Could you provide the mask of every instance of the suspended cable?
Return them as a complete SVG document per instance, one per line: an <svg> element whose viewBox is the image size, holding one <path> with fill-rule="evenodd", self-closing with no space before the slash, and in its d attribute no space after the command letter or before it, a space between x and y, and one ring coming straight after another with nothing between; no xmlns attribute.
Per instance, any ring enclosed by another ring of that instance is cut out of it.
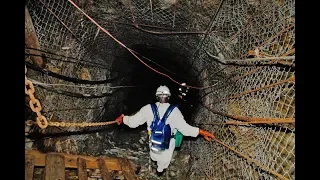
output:
<svg viewBox="0 0 320 180"><path fill-rule="evenodd" d="M173 79L173 78L166 74L158 71L155 69L151 67L143 61L134 53L132 49L129 48L124 44L116 38L105 29L101 26L88 15L72 1L71 0L67 0L75 7L85 16L93 23L109 36L115 41L119 44L126 49L135 57L142 63L149 68L155 72L161 75L165 76L175 83L176 83L180 85L182 84L177 81ZM200 87L185 85L185 87L187 87L197 89L204 89L212 87L213 86Z"/></svg>
<svg viewBox="0 0 320 180"><path fill-rule="evenodd" d="M98 95L82 93L77 93L68 91L53 89L53 88L41 85L38 84L37 86L47 90L50 91L60 94L73 97L82 98L102 98L108 96L112 96L114 92L112 93L109 92Z"/></svg>
<svg viewBox="0 0 320 180"><path fill-rule="evenodd" d="M100 66L98 65L92 64L89 62L74 61L70 60L65 60L56 58L52 58L44 55L39 55L35 54L25 53L26 56L34 56L46 58L49 62L49 63L54 64L50 61L60 61L70 63L83 65L88 66L104 69L106 69L110 71L111 71L111 68L109 68L106 66L102 67L104 66Z"/></svg>
<svg viewBox="0 0 320 180"><path fill-rule="evenodd" d="M27 67L36 71L40 72L49 76L50 76L67 81L75 83L86 84L103 84L110 83L116 80L129 75L133 73L132 72L124 74L123 75L114 77L109 79L97 81L85 80L80 79L76 78L69 77L53 72L46 69L41 69L41 68L36 66L31 63L26 61L26 63L25 61Z"/></svg>
<svg viewBox="0 0 320 180"><path fill-rule="evenodd" d="M185 34L197 34L195 35L202 34L206 34L206 32L205 31L201 32L188 32L176 31L162 32L147 30L143 28L139 27L139 25L137 24L133 24L134 27L141 31L153 34L160 35L170 35Z"/></svg>
<svg viewBox="0 0 320 180"><path fill-rule="evenodd" d="M64 84L59 84L43 83L38 81L30 78L27 78L34 84L45 86L65 86L74 87L83 88L96 89L102 86L90 86L80 85ZM125 88L129 88L140 87L138 86L124 86L126 85L122 86L108 86L105 85L101 87L111 88L109 89Z"/></svg>
<svg viewBox="0 0 320 180"><path fill-rule="evenodd" d="M153 61L150 59L144 56L133 50L132 49L133 52L139 55L145 59L157 65L167 71L182 78L186 79L188 78L185 78L185 77L171 71L162 66L154 61Z"/></svg>

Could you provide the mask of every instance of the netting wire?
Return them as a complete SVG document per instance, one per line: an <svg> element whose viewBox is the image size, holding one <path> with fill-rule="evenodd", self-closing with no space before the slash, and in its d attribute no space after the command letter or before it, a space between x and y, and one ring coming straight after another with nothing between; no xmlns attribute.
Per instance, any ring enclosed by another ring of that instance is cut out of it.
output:
<svg viewBox="0 0 320 180"><path fill-rule="evenodd" d="M196 124L221 123L231 120L222 114L254 118L277 118L281 119L290 118L295 119L295 70L293 64L295 59L284 60L288 65L272 64L278 60L262 65L256 61L251 61L242 66L229 64L222 64L214 60L208 53L225 60L232 59L241 59L289 56L294 56L295 34L295 1L267 0L225 0L220 8L221 0L201 1L170 0L166 1L154 0L147 1L135 0L107 1L100 0L92 2L73 1L81 8L128 47L134 44L152 45L155 41L158 46L170 49L190 57L190 59L178 59L182 64L181 68L189 70L198 75L198 79L202 86L216 85L212 88L201 90L199 101L221 114L213 113L204 107L200 107L194 117ZM27 5L40 45L39 49L46 52L47 66L49 70L66 76L88 80L104 80L119 74L111 71L110 66L117 56L121 56L124 51L119 45L102 32L67 1L59 0L30 0ZM201 127L214 133L219 140L283 176L289 179L295 179L295 128L294 123L285 124L219 125L201 125ZM229 149L217 143L206 142L199 138L195 141L189 141L183 145L184 149L191 151L192 156L200 157L191 168L189 179L204 179L209 177L213 179L276 179L277 177L249 162ZM37 87L37 95L43 105L45 112L54 112L55 117L60 120L72 119L76 122L93 121L105 111L104 106L106 102L110 105L117 100L109 97L95 98L91 99L71 97L43 89ZM71 86L57 86L53 87L62 90L83 94L93 94L114 93L111 84L97 85L93 88L85 88L44 74L40 76L32 77L35 81L48 84L65 84ZM139 24L143 29L160 32L203 32L208 30L207 34L192 34L158 35L145 32L136 28L131 24ZM54 111L56 109L71 109L67 111ZM219 11L212 22L213 16L219 7Z"/></svg>

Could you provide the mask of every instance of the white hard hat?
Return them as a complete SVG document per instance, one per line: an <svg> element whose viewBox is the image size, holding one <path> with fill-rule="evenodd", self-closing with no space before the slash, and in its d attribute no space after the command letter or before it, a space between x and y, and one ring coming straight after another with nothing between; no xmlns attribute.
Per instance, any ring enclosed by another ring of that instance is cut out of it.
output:
<svg viewBox="0 0 320 180"><path fill-rule="evenodd" d="M156 93L155 95L157 96L160 95L166 95L171 96L171 95L170 91L168 87L163 85L161 85L157 88Z"/></svg>

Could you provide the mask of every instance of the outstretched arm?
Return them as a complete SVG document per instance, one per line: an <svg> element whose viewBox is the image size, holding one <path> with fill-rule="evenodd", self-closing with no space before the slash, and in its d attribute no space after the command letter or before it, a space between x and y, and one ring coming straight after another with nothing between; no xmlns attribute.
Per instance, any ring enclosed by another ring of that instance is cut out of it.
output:
<svg viewBox="0 0 320 180"><path fill-rule="evenodd" d="M172 112L170 116L168 116L172 119L171 122L175 128L179 131L185 136L197 137L199 133L199 128L197 127L192 126L187 123L184 118L181 112L178 108L175 108Z"/></svg>
<svg viewBox="0 0 320 180"><path fill-rule="evenodd" d="M151 111L151 109L150 105L145 105L147 106L142 107L138 112L133 115L129 116L127 115L123 115L123 114L116 119L117 123L120 124L123 122L125 124L131 128L135 128L145 123L150 115ZM152 118L152 113L151 116Z"/></svg>
<svg viewBox="0 0 320 180"><path fill-rule="evenodd" d="M210 138L215 139L215 136L211 133L200 128L189 125L185 120L180 110L179 109L175 109L174 117L173 122L178 131L179 131L185 136L197 137L199 135L203 136L207 141L209 141L212 139Z"/></svg>

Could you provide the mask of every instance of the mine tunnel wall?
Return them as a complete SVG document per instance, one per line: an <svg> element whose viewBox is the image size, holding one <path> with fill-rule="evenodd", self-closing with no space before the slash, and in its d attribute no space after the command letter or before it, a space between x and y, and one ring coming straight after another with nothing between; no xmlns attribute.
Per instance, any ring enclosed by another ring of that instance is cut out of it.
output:
<svg viewBox="0 0 320 180"><path fill-rule="evenodd" d="M121 19L118 13L131 18L130 10L120 3L103 4L101 0L90 6L84 4L80 7L127 47L132 48L136 45L143 45L147 47L157 46L179 54L175 60L180 66L179 72L184 73L191 85L199 87L211 87L199 90L197 102L189 123L214 133L219 140L252 159L265 165L267 169L258 166L229 148L215 142L206 142L203 138L187 139L182 146L182 151L190 152L190 179L202 178L207 176L224 179L240 179L249 177L253 179L273 179L277 176L269 172L273 171L290 179L294 178L294 148L295 128L293 123L269 125L264 124L240 126L222 124L212 125L203 125L210 123L222 123L233 120L249 121L253 120L293 119L295 115L294 105L295 93L293 60L285 63L272 63L258 61L242 62L239 58L294 56L294 1L262 1L256 4L251 1L238 0L218 2L206 7L215 9L202 14L203 20L198 22L201 17L192 19L192 12L176 20L175 31L184 31L207 30L207 34L198 34L158 35L142 31L129 25L107 21L108 18ZM141 107L145 99L132 109L128 109L125 99L129 98L131 92L139 93L139 89L123 88L109 88L124 85L132 85L132 69L140 62L127 51L90 21L67 1L38 1L30 0L26 5L32 21L40 46L31 46L33 42L26 42L26 61L29 62L27 77L37 82L56 84L62 83L75 86L50 86L38 83L35 93L43 108L42 113L52 121L77 122L94 122L112 120L122 113L132 113ZM54 151L78 154L88 154L99 155L106 149L116 146L125 148L121 141L132 135L130 141L137 141L144 136L145 126L135 130L124 127L117 128L111 125L102 130L98 128L71 128L66 129L51 127L44 130L36 128L32 131L39 136L54 133L62 133L85 130L98 132L97 133L65 136L36 141L33 145L45 151ZM89 84L85 86L50 76L44 72L37 71L31 63L38 51L29 47L40 49L48 71L76 79L95 81L111 80L103 84ZM137 8L144 6L135 1L134 11L136 17L145 17ZM220 63L217 59L238 59L235 64ZM129 150L147 151L145 146L129 147ZM35 119L35 115L28 111L25 119ZM98 15L111 12L112 16L103 17ZM183 1L179 7L192 6ZM163 7L161 12L173 13ZM89 99L88 95L103 96ZM121 134L125 134L124 139L117 139ZM154 68L152 63L145 61ZM103 136L98 133L106 132Z"/></svg>

